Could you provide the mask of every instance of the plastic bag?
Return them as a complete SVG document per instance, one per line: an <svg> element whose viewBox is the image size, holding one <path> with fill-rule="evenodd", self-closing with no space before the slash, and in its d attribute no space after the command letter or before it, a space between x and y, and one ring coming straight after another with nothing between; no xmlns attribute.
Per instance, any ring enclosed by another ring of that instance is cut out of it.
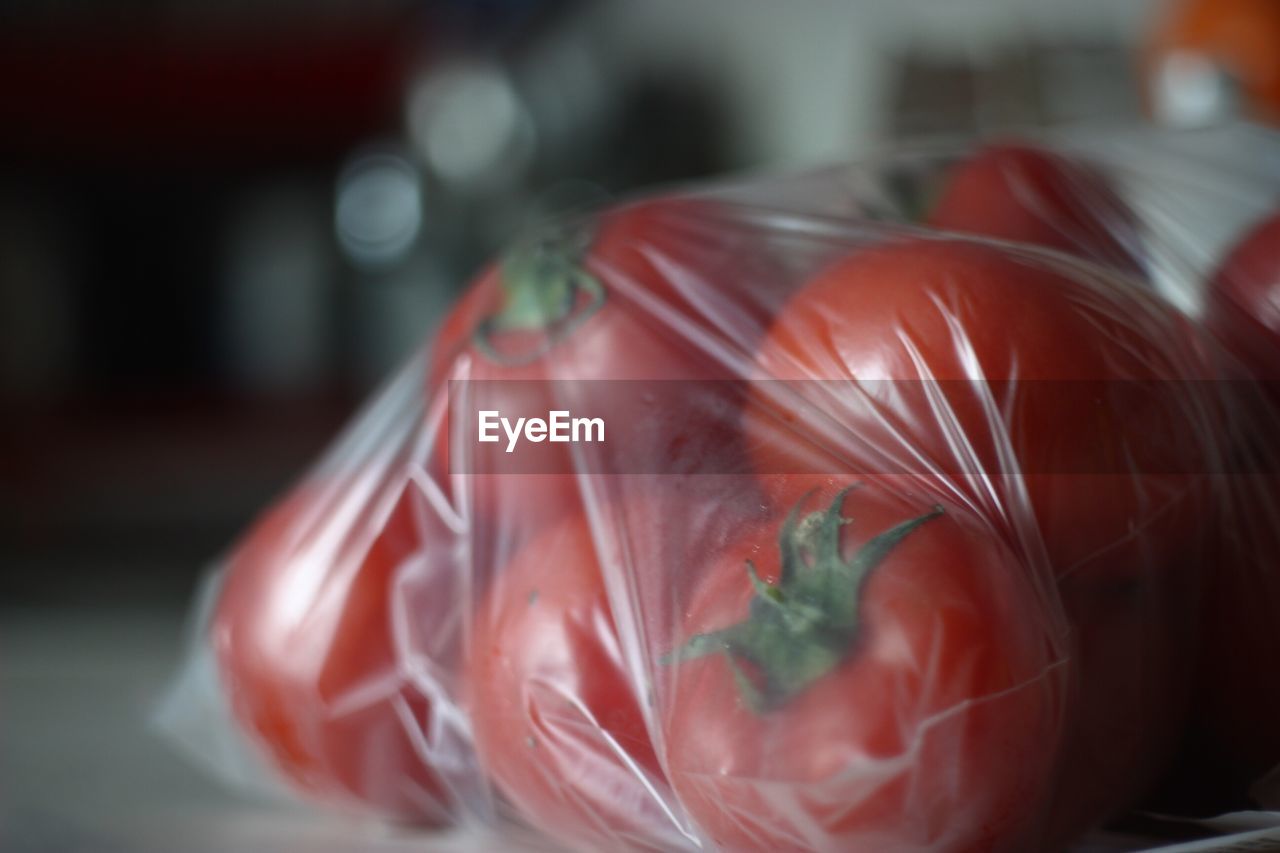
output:
<svg viewBox="0 0 1280 853"><path fill-rule="evenodd" d="M219 682L196 697L189 672L164 715L189 751L206 741L187 721L212 695L284 786L327 805L420 824L471 826L588 849L1053 849L1143 802L1191 749L1211 750L1255 678L1238 653L1274 641L1222 629L1245 589L1256 628L1280 610L1276 564L1263 564L1280 510L1265 441L1272 422L1256 372L1203 315L1208 274L1228 237L1267 207L1261 182L1187 154L1185 138L1119 133L1103 138L909 152L805 175L750 178L659 196L551 224L520 243L478 278L430 342L375 398L328 455L228 552L195 642ZM1245 756L1250 781L1280 759L1280 749ZM1194 228L1213 198L1202 187L1218 189L1213 231ZM1232 732L1247 754L1253 728ZM208 759L237 765L232 750Z"/></svg>

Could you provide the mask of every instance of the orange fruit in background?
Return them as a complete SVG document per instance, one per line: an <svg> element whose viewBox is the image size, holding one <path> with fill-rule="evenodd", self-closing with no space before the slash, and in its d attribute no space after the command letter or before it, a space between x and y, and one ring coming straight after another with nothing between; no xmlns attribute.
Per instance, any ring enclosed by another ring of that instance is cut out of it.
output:
<svg viewBox="0 0 1280 853"><path fill-rule="evenodd" d="M1169 73L1174 63L1185 62L1193 65L1202 60L1230 81L1244 113L1259 120L1280 123L1280 0L1176 0L1165 5L1159 14L1148 41L1143 70L1149 111L1159 113L1155 100L1161 97L1160 86L1177 85Z"/></svg>

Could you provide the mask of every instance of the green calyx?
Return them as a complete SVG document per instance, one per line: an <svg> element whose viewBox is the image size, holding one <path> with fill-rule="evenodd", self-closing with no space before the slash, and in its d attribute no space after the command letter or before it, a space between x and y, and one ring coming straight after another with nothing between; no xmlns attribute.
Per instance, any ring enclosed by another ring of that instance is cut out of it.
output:
<svg viewBox="0 0 1280 853"><path fill-rule="evenodd" d="M484 319L473 332L472 339L477 350L488 359L504 366L518 366L533 363L598 311L605 301L605 292L601 283L583 269L582 260L590 244L590 235L579 229L551 231L538 239L518 245L503 258L499 272L502 297L498 310ZM532 332L534 336L521 336L517 346L510 346L504 339L514 332Z"/></svg>
<svg viewBox="0 0 1280 853"><path fill-rule="evenodd" d="M940 505L923 515L903 522L871 538L848 561L840 554L840 529L853 521L840 514L844 501L852 486L839 491L827 509L799 516L807 494L790 512L779 534L781 562L779 580L773 585L762 579L751 561L745 563L754 592L747 618L727 628L691 637L684 646L662 661L671 664L720 653L726 656L743 699L754 711L763 712L779 707L840 665L852 652L859 633L862 591L867 578L895 547L920 526L944 513Z"/></svg>

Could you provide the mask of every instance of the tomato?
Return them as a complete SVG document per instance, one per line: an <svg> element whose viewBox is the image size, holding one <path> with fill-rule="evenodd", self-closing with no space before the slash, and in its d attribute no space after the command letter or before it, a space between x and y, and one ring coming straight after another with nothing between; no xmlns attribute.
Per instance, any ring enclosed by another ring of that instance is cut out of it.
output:
<svg viewBox="0 0 1280 853"><path fill-rule="evenodd" d="M664 662L669 671L661 702L667 771L682 803L712 844L726 850L1029 849L1052 789L1068 665L1058 658L1063 632L1022 563L1000 537L963 509L868 482L807 477L767 478L764 488L781 512L740 530L693 595L676 646Z"/></svg>
<svg viewBox="0 0 1280 853"><path fill-rule="evenodd" d="M483 274L443 329L431 374L437 384L444 377L470 382L453 384L453 438L467 436L467 444L451 452L446 441L436 445L436 466L451 471L478 520L501 519L508 536L523 539L516 526L533 530L576 506L579 491L568 446L542 444L505 455L502 444L480 445L474 439L477 410L493 410L509 416L545 416L552 409L571 409L575 416L605 416L612 433L609 447L643 470L704 469L731 444L737 406L728 392L687 416L674 417L661 406L650 405L639 382L678 380L730 380L742 375L773 306L770 301L784 283L771 259L756 247L749 232L736 233L721 207L706 201L672 198L627 205L601 216L591 228L580 222L517 250ZM614 458L606 456L594 465L608 471Z"/></svg>
<svg viewBox="0 0 1280 853"><path fill-rule="evenodd" d="M1198 673L1196 731L1202 750L1212 758L1207 767L1196 767L1197 778L1216 778L1219 788L1239 793L1280 763L1280 684L1263 674L1280 666L1280 641L1274 627L1280 606L1280 444L1280 301L1280 214L1273 214L1256 223L1227 254L1208 283L1204 322L1223 351L1222 367L1233 424L1229 437L1236 470L1223 479L1222 512L1215 539L1219 548L1210 575L1204 610L1202 663Z"/></svg>
<svg viewBox="0 0 1280 853"><path fill-rule="evenodd" d="M1065 574L1116 563L1108 549L1122 547L1130 564L1186 547L1188 534L1176 509L1186 499L1190 475L1211 470L1205 407L1193 381L1208 377L1208 369L1186 341L1185 321L1153 298L1073 278L1050 263L978 243L918 240L859 249L819 273L783 310L759 348L757 378L790 381L790 385L756 381L746 423L756 467L763 472L846 471L857 460L862 472L942 473L963 498L1017 527L1016 504L1028 498L1055 571ZM799 397L799 409L768 398L777 393Z"/></svg>
<svg viewBox="0 0 1280 853"><path fill-rule="evenodd" d="M1280 212L1264 219L1253 227L1226 256L1211 280L1207 296L1205 321L1208 327L1254 377L1273 384L1280 379ZM1272 396L1280 396L1280 386L1272 385Z"/></svg>
<svg viewBox="0 0 1280 853"><path fill-rule="evenodd" d="M1180 729L1188 699L1184 671L1194 654L1194 611L1205 547L1201 534L1211 510L1203 475L1214 470L1214 442L1198 382L1208 371L1188 343L1183 320L1146 293L1074 279L1052 263L975 243L917 240L862 249L820 273L785 307L760 348L759 375L787 380L824 379L787 385L793 399L774 400L762 382L744 420L757 469L763 472L899 473L933 482L1008 534L1038 572L1052 578L1073 626L1079 709L1070 722L1072 740L1057 821L1077 828L1129 803L1160 770Z"/></svg>
<svg viewBox="0 0 1280 853"><path fill-rule="evenodd" d="M647 730L642 706L620 645L590 527L584 514L573 512L528 545L496 579L477 614L470 642L468 678L472 719L480 759L500 789L531 823L555 837L594 849L633 847L661 850L674 848L680 836L656 792L667 788Z"/></svg>
<svg viewBox="0 0 1280 853"><path fill-rule="evenodd" d="M1230 358L1223 371L1231 380L1234 426L1231 437L1238 470L1223 479L1222 516L1217 528L1219 549L1205 597L1203 655L1197 686L1198 729L1214 759L1214 770L1227 773L1225 783L1240 789L1280 763L1280 684L1264 674L1280 666L1280 638L1274 627L1280 611L1280 457L1280 444L1276 440L1280 419L1280 263L1280 214L1272 214L1254 225L1228 253L1210 281L1206 304L1206 324ZM1242 379L1260 380L1264 394L1255 399Z"/></svg>
<svg viewBox="0 0 1280 853"><path fill-rule="evenodd" d="M1098 171L1087 165L1030 145L1011 141L987 145L952 168L927 221L930 226L956 232L1030 244L1059 251L1133 274L1140 274L1143 269L1141 244L1133 213Z"/></svg>
<svg viewBox="0 0 1280 853"><path fill-rule="evenodd" d="M596 316L594 327L625 313L627 322L660 331L679 323L722 339L720 345L748 354L777 305L789 290L775 259L758 250L759 235L734 220L732 210L709 200L672 196L635 202L606 211L593 220L571 220L537 233L482 272L446 318L435 338L429 384L432 389L447 378L469 378L470 370L480 371L487 380L504 368L522 368L515 376L567 378L614 374L593 363L600 350L588 346L600 333L578 336L571 334ZM652 372L615 353L623 376L650 377ZM479 364L457 367L459 358Z"/></svg>
<svg viewBox="0 0 1280 853"><path fill-rule="evenodd" d="M1210 572L1203 610L1202 660L1197 676L1195 732L1200 750L1211 759L1195 769L1196 781L1213 778L1219 790L1240 794L1280 761L1280 683L1264 674L1280 667L1280 638L1274 627L1280 611L1280 488L1277 434L1280 419L1280 213L1262 219L1230 250L1211 279L1206 300L1205 323L1228 356L1222 370L1227 377L1234 426L1230 436L1236 469L1222 480L1221 515L1215 530L1218 550ZM1254 397L1245 379L1259 379L1263 394Z"/></svg>
<svg viewBox="0 0 1280 853"><path fill-rule="evenodd" d="M455 588L453 542L413 485L367 500L361 493L372 484L355 480L303 485L266 513L230 553L212 624L211 640L233 714L277 769L301 791L330 802L406 821L441 823L449 819L450 799L428 753L432 749L455 760L466 752L465 740L445 722L436 725L430 687L404 675L417 655L434 660L442 674L456 642L458 619L451 613ZM426 733L439 732L431 744Z"/></svg>

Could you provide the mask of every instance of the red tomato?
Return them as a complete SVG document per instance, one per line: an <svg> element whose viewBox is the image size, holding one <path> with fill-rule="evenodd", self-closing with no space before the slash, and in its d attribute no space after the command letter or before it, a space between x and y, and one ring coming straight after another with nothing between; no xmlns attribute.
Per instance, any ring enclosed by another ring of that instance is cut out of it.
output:
<svg viewBox="0 0 1280 853"><path fill-rule="evenodd" d="M806 490L799 503L744 530L705 575L689 605L661 702L668 774L686 809L717 848L731 850L1030 849L1052 790L1068 664L1056 665L1063 631L1015 554L971 514L917 495L899 494L872 483L801 477L766 479L766 491L783 502Z"/></svg>
<svg viewBox="0 0 1280 853"><path fill-rule="evenodd" d="M1254 377L1272 383L1280 379L1280 214L1273 214L1253 227L1225 258L1210 283L1206 307L1206 325ZM1272 395L1280 393L1278 385Z"/></svg>
<svg viewBox="0 0 1280 853"><path fill-rule="evenodd" d="M1274 214L1257 223L1226 256L1209 284L1206 307L1206 325L1231 359L1222 371L1230 378L1233 454L1241 470L1222 479L1220 522L1214 527L1219 551L1211 567L1203 612L1202 660L1197 679L1197 709L1195 730L1201 750L1211 759L1194 769L1196 784L1210 777L1220 792L1241 796L1251 783L1280 763L1280 683L1265 674L1280 668L1280 635L1274 630L1280 611L1280 488L1277 434L1280 429L1280 238L1280 214ZM1241 381L1246 376L1262 381L1264 394L1254 399Z"/></svg>
<svg viewBox="0 0 1280 853"><path fill-rule="evenodd" d="M1280 682L1264 674L1280 668L1280 637L1275 628L1280 609L1280 481L1274 474L1279 470L1280 394L1280 272L1280 215L1273 215L1256 224L1226 256L1209 283L1204 321L1220 348L1229 428L1221 432L1230 455L1231 472L1218 480L1210 559L1201 614L1201 651L1191 737L1169 791L1177 806L1214 812L1247 805L1249 786L1280 763ZM1266 383L1260 388L1249 381L1250 377Z"/></svg>
<svg viewBox="0 0 1280 853"><path fill-rule="evenodd" d="M1018 530L1018 502L1028 497L1054 569L1061 575L1117 562L1108 550L1122 547L1130 564L1185 548L1194 531L1182 527L1177 507L1188 500L1188 475L1211 470L1206 431L1207 405L1190 381L1206 378L1208 370L1187 342L1184 320L1152 298L1071 278L1051 265L978 243L920 240L858 250L818 274L784 309L762 343L758 358L758 378L793 381L780 392L801 399L805 408L787 408L768 396L779 392L775 383L756 383L746 425L757 470L846 472L856 460L862 472L944 473L960 495Z"/></svg>
<svg viewBox="0 0 1280 853"><path fill-rule="evenodd" d="M441 824L449 818L449 799L427 751L434 748L456 760L466 750L465 740L442 724L438 742L428 745L426 733L433 730L433 701L404 672L416 655L446 663L456 640L457 618L451 615L455 565L451 540L411 484L389 502L352 497L364 485L354 481L325 488L304 484L262 517L230 555L211 630L211 639L234 714L275 765L298 788L322 799L404 820Z"/></svg>
<svg viewBox="0 0 1280 853"><path fill-rule="evenodd" d="M1141 243L1133 214L1100 173L1086 165L1042 149L1016 142L990 144L951 169L943 190L927 219L928 225L945 230L1030 244L1060 251L1130 273L1143 272Z"/></svg>
<svg viewBox="0 0 1280 853"><path fill-rule="evenodd" d="M667 788L647 730L641 704L619 642L591 530L584 515L574 512L528 545L496 579L476 617L470 643L469 678L473 726L480 759L500 789L534 825L555 837L594 849L630 848L671 849L679 843L678 831L655 792Z"/></svg>
<svg viewBox="0 0 1280 853"><path fill-rule="evenodd" d="M514 369L516 378L590 378L615 375L597 364L599 332L572 334L597 315L596 327L625 313L627 322L661 334L678 325L718 338L715 344L686 345L699 353L716 344L733 354L749 355L773 311L790 290L776 261L758 250L758 238L749 227L738 227L730 209L702 199L666 197L619 206L590 221L572 221L532 242L520 245L478 277L437 331L429 380L432 389L448 378L492 378L505 376L503 369ZM618 352L607 355L625 378L650 378L654 373Z"/></svg>
<svg viewBox="0 0 1280 853"><path fill-rule="evenodd" d="M575 466L566 445L529 445L508 456L501 444L479 445L474 439L476 410L487 409L510 415L545 416L550 409L572 409L574 416L607 416L612 452L626 454L632 467L653 470L706 469L708 459L728 447L738 413L728 393L696 413L675 416L626 381L729 380L741 376L785 280L747 232L728 227L726 211L709 202L675 198L625 206L601 216L593 230L573 227L537 245L521 247L483 275L443 328L431 376L473 381L466 388L455 384L455 394L472 393L464 412L455 406L454 436L467 435L468 443L451 454L446 441L436 446L436 465L463 476L477 519L502 519L505 530L516 537L517 520L532 530L577 504ZM597 465L607 471L610 458Z"/></svg>
<svg viewBox="0 0 1280 853"><path fill-rule="evenodd" d="M1199 726L1214 757L1215 770L1226 772L1239 787L1253 781L1280 762L1280 682L1265 674L1280 668L1280 636L1274 628L1280 612L1280 488L1277 433L1280 428L1280 240L1280 214L1273 214L1255 225L1227 255L1209 285L1205 323L1236 361L1225 372L1234 378L1242 374L1263 381L1269 402L1238 394L1234 450L1243 470L1226 478L1219 538L1222 552L1211 573L1205 609L1203 655L1198 684ZM1229 387L1243 391L1238 381Z"/></svg>
<svg viewBox="0 0 1280 853"><path fill-rule="evenodd" d="M1178 316L1144 293L1081 282L1044 263L990 246L949 241L916 241L863 249L822 272L783 310L760 348L760 374L778 379L828 379L788 386L803 401L780 405L757 383L757 401L747 411L748 440L759 471L901 472L937 483L1009 534L1035 566L1047 566L1073 626L1080 700L1057 821L1074 830L1130 802L1161 768L1178 733L1187 701L1184 671L1194 649L1193 614L1204 544L1200 532L1210 510L1202 474L1213 470L1207 408L1192 380L1206 375Z"/></svg>

